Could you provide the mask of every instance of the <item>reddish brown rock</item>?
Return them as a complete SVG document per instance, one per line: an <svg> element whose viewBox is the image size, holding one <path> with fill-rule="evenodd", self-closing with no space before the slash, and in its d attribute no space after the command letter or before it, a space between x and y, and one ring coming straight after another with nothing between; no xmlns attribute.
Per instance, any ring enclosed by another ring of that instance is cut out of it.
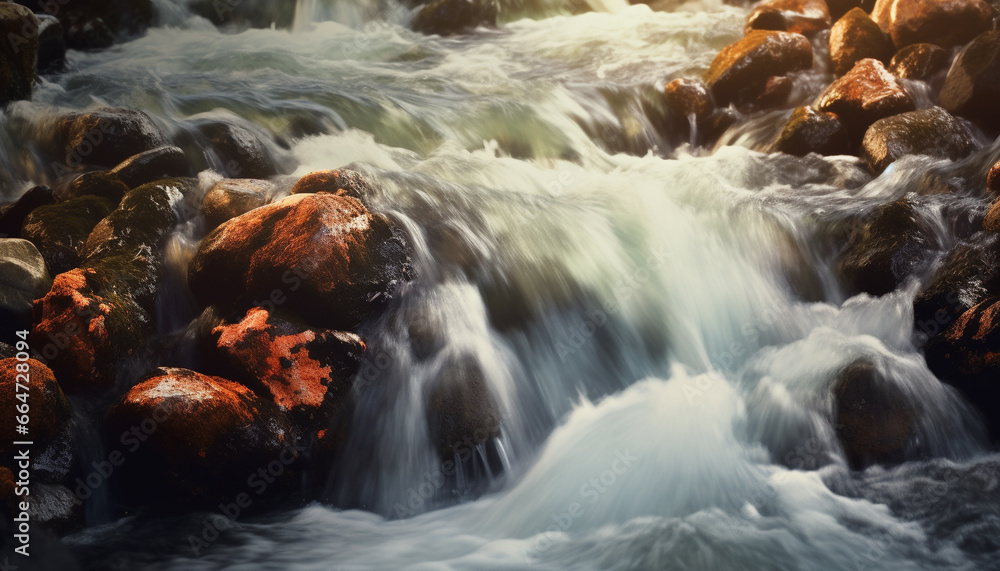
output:
<svg viewBox="0 0 1000 571"><path fill-rule="evenodd" d="M794 83L791 78L784 76L773 76L766 81L763 91L755 98L752 101L748 108L752 110L785 107L794 87Z"/></svg>
<svg viewBox="0 0 1000 571"><path fill-rule="evenodd" d="M834 405L834 417L838 438L843 446L849 463L856 470L874 463L897 463L904 460L906 447L914 433L916 413L902 389L883 375L873 363L867 360L859 360L849 365L839 373L833 387Z"/></svg>
<svg viewBox="0 0 1000 571"><path fill-rule="evenodd" d="M261 469L271 471L269 489L289 481L297 455L288 421L272 403L257 396L247 387L228 380L178 368L159 368L133 387L108 410L106 425L110 442L125 447L129 460L120 467L120 479L127 498L157 503L182 502L186 505L211 504L225 498L232 498L233 490L245 490L249 479Z"/></svg>
<svg viewBox="0 0 1000 571"><path fill-rule="evenodd" d="M248 179L223 179L214 185L204 198L201 205L201 211L204 216L209 229L213 229L228 220L246 213L267 203L275 188L274 184L266 180Z"/></svg>
<svg viewBox="0 0 1000 571"><path fill-rule="evenodd" d="M350 196L362 201L374 193L374 189L365 177L357 171L346 169L318 171L307 174L298 181L291 190L291 194L326 192L337 195Z"/></svg>
<svg viewBox="0 0 1000 571"><path fill-rule="evenodd" d="M810 107L799 107L793 113L771 148L772 152L781 152L798 156L804 156L810 153L817 153L825 156L846 154L850 153L851 145L846 128L834 113L818 111Z"/></svg>
<svg viewBox="0 0 1000 571"><path fill-rule="evenodd" d="M986 188L989 192L1000 194L1000 162L996 162L988 171Z"/></svg>
<svg viewBox="0 0 1000 571"><path fill-rule="evenodd" d="M189 267L188 277L192 292L205 306L216 305L227 307L269 298L277 293L287 298L286 308L308 319L310 323L338 329L351 329L368 317L376 306L393 295L394 290L409 278L408 250L402 233L384 216L370 213L356 198L325 193L296 194L225 222L204 239Z"/></svg>
<svg viewBox="0 0 1000 571"><path fill-rule="evenodd" d="M753 101L765 90L768 80L772 77L811 68L813 63L812 46L803 35L792 33L754 30L737 42L726 47L714 59L704 78L718 104L725 105L731 102L742 103Z"/></svg>
<svg viewBox="0 0 1000 571"><path fill-rule="evenodd" d="M989 4L982 0L878 0L872 13L872 18L885 33L889 35L898 49L915 43L930 43L946 48L957 46L967 43L977 35L988 30L992 22L992 10Z"/></svg>
<svg viewBox="0 0 1000 571"><path fill-rule="evenodd" d="M891 43L875 22L860 8L854 8L836 22L831 30L829 39L830 53L834 71L839 77L850 71L858 61L868 58L872 58L883 62L888 61L894 51Z"/></svg>
<svg viewBox="0 0 1000 571"><path fill-rule="evenodd" d="M902 49L893 56L889 66L889 71L895 76L906 79L928 80L948 69L950 58L948 51L938 46L926 43L919 44L913 44Z"/></svg>
<svg viewBox="0 0 1000 571"><path fill-rule="evenodd" d="M915 109L915 103L906 91L877 59L862 59L847 74L833 82L819 98L818 108L823 111L833 112L844 122L854 140L860 141L867 129L877 120Z"/></svg>
<svg viewBox="0 0 1000 571"><path fill-rule="evenodd" d="M940 107L925 109L904 113L876 121L868 130L863 140L861 157L868 163L873 172L880 173L896 160L909 155L921 155L952 160L957 160L969 155L975 148L973 140L964 125Z"/></svg>
<svg viewBox="0 0 1000 571"><path fill-rule="evenodd" d="M665 87L664 92L665 101L668 107L684 117L692 116L697 120L705 120L715 109L715 105L706 85L700 80L688 78L677 78L668 83Z"/></svg>
<svg viewBox="0 0 1000 571"><path fill-rule="evenodd" d="M939 104L948 111L976 122L979 126L994 130L1000 129L1000 115L997 111L997 102L1000 98L1000 31L989 31L977 37L960 52L949 70L939 96Z"/></svg>
<svg viewBox="0 0 1000 571"><path fill-rule="evenodd" d="M835 21L854 8L861 8L865 13L870 13L874 7L876 0L827 0L827 4L832 18Z"/></svg>
<svg viewBox="0 0 1000 571"><path fill-rule="evenodd" d="M298 320L259 307L251 309L238 324L221 324L213 329L216 349L222 354L239 379L244 381L262 397L271 400L297 424L307 431L315 433L329 427L331 418L339 411L349 393L351 377L356 372L366 346L357 334L311 328Z"/></svg>
<svg viewBox="0 0 1000 571"><path fill-rule="evenodd" d="M81 164L88 164L111 168L139 152L151 150L166 144L164 135L147 114L141 111L122 108L103 108L92 111L68 116L60 121L59 130L67 145L66 152L66 164L71 167Z"/></svg>
<svg viewBox="0 0 1000 571"><path fill-rule="evenodd" d="M992 436L996 440L1000 440L1000 299L993 297L973 307L961 315L944 334L931 339L925 349L928 367L943 381L956 387L974 406L978 407L985 417Z"/></svg>
<svg viewBox="0 0 1000 571"><path fill-rule="evenodd" d="M983 229L992 232L1000 232L1000 200L996 200L990 207L983 221Z"/></svg>
<svg viewBox="0 0 1000 571"><path fill-rule="evenodd" d="M746 24L746 31L759 30L784 31L809 35L830 27L831 17L825 0L764 0L756 4L748 18Z"/></svg>

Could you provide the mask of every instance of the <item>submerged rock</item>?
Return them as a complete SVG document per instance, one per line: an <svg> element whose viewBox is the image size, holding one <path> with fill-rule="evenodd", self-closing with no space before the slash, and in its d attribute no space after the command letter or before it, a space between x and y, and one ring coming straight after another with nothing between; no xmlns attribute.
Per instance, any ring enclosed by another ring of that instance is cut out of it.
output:
<svg viewBox="0 0 1000 571"><path fill-rule="evenodd" d="M205 150L215 159L208 162L228 178L250 178L263 179L279 174L274 159L269 149L256 135L247 129L227 122L213 121L199 124L196 128L206 140L209 148Z"/></svg>
<svg viewBox="0 0 1000 571"><path fill-rule="evenodd" d="M287 297L287 308L308 319L310 323L345 330L355 327L368 317L376 306L392 297L394 290L410 277L408 247L402 233L385 216L371 213L354 198L326 193L293 195L225 222L204 239L189 267L188 277L192 292L204 306L216 305L227 307L269 298L275 291Z"/></svg>
<svg viewBox="0 0 1000 571"><path fill-rule="evenodd" d="M214 185L206 195L202 202L200 209L204 216L209 229L213 229L226 221L251 211L266 204L275 189L275 185L267 181L254 179L223 179Z"/></svg>
<svg viewBox="0 0 1000 571"><path fill-rule="evenodd" d="M850 294L862 292L877 296L892 292L911 274L922 257L926 239L914 213L913 206L904 200L880 206L855 222L847 247L837 263L837 268Z"/></svg>
<svg viewBox="0 0 1000 571"><path fill-rule="evenodd" d="M850 153L851 145L847 130L835 113L818 111L810 107L799 107L792 114L771 148L772 152L781 152L798 156L804 156L810 153L817 153L825 156L846 154Z"/></svg>
<svg viewBox="0 0 1000 571"><path fill-rule="evenodd" d="M854 8L836 22L831 30L829 41L831 61L835 72L839 77L849 72L857 62L863 59L870 58L885 62L891 58L894 50L890 41L875 22L860 8Z"/></svg>
<svg viewBox="0 0 1000 571"><path fill-rule="evenodd" d="M817 107L821 110L836 113L848 128L853 140L859 141L870 126L880 119L915 109L915 103L906 91L878 60L868 58L860 61L846 74L832 83L819 98Z"/></svg>
<svg viewBox="0 0 1000 571"><path fill-rule="evenodd" d="M831 23L831 17L825 0L764 0L757 3L747 19L746 30L766 30L791 32L809 35L829 28Z"/></svg>
<svg viewBox="0 0 1000 571"><path fill-rule="evenodd" d="M812 46L804 36L792 33L754 30L737 42L726 47L716 56L704 78L718 104L725 105L731 102L744 103L752 101L765 90L768 81L771 77L812 68L813 62Z"/></svg>
<svg viewBox="0 0 1000 571"><path fill-rule="evenodd" d="M278 28L287 28L293 25L297 0L191 0L188 5L191 12L210 20L214 25L222 27L249 28L269 28L273 25Z"/></svg>
<svg viewBox="0 0 1000 571"><path fill-rule="evenodd" d="M106 423L109 442L124 445L128 460L119 467L119 480L127 499L167 505L179 502L183 507L212 505L224 499L231 500L235 493L257 491L251 487L254 477L263 484L257 470L270 471L265 489L276 488L288 483L292 472L291 466L298 459L288 422L273 404L257 396L248 388L232 381L178 368L158 368L138 383L108 410Z"/></svg>
<svg viewBox="0 0 1000 571"><path fill-rule="evenodd" d="M88 195L75 198L59 203L40 207L31 212L25 220L21 230L21 236L34 244L42 254L48 267L50 274L54 275L68 271L78 266L80 262L80 249L86 241L94 227L114 209L114 204L106 198Z"/></svg>
<svg viewBox="0 0 1000 571"><path fill-rule="evenodd" d="M426 34L435 34L445 36L462 33L480 26L496 26L499 13L499 5L497 0L429 0L417 13L412 22L413 29Z"/></svg>
<svg viewBox="0 0 1000 571"><path fill-rule="evenodd" d="M876 121L868 130L862 143L862 157L874 172L879 173L883 171L892 163L907 155L924 155L936 158L956 160L966 157L974 150L974 140L963 125L939 106L927 109L904 113Z"/></svg>
<svg viewBox="0 0 1000 571"><path fill-rule="evenodd" d="M374 189L365 176L356 171L348 169L338 169L336 170L318 171L310 173L298 180L291 190L291 194L326 192L338 195L350 196L363 201L374 193Z"/></svg>
<svg viewBox="0 0 1000 571"><path fill-rule="evenodd" d="M191 174L191 168L183 151L175 146L163 146L137 154L127 159L113 168L110 172L115 175L130 189L149 183L164 179L187 176Z"/></svg>
<svg viewBox="0 0 1000 571"><path fill-rule="evenodd" d="M977 35L989 29L992 21L992 10L989 4L982 0L878 0L872 12L872 18L891 39L897 48L919 43L928 43L948 48L965 44Z"/></svg>
<svg viewBox="0 0 1000 571"><path fill-rule="evenodd" d="M145 112L131 109L108 107L66 117L59 122L59 130L67 145L66 164L72 167L81 164L87 164L109 168L113 167L137 153L154 149L166 145L166 138L149 116Z"/></svg>
<svg viewBox="0 0 1000 571"><path fill-rule="evenodd" d="M31 11L23 6L9 2L0 2L0 77L0 107L11 101L30 98L37 71L37 64L39 44L38 34L39 24L38 20Z"/></svg>
<svg viewBox="0 0 1000 571"><path fill-rule="evenodd" d="M925 349L928 367L943 381L957 388L985 417L993 440L1000 440L1000 298L992 297L964 312L948 329L944 334L931 339Z"/></svg>
<svg viewBox="0 0 1000 571"><path fill-rule="evenodd" d="M996 103L1000 98L1000 31L991 31L978 36L959 53L949 71L939 96L939 104L951 113L970 119L978 124L994 130L1000 129L1000 113L997 112Z"/></svg>
<svg viewBox="0 0 1000 571"><path fill-rule="evenodd" d="M948 51L936 45L925 43L920 43L908 46L898 51L893 57L889 66L889 71L895 76L906 79L922 80L926 81L947 70L950 62L950 56Z"/></svg>
<svg viewBox="0 0 1000 571"><path fill-rule="evenodd" d="M501 416L498 404L476 359L468 355L450 357L443 362L437 379L430 385L427 404L427 420L432 440L442 459L450 460L461 450L468 450L500 435Z"/></svg>
<svg viewBox="0 0 1000 571"><path fill-rule="evenodd" d="M850 364L838 374L833 386L834 408L834 418L837 436L844 448L847 459L852 468L860 469L872 464L898 463L905 459L905 452L915 428L916 413L902 389L881 373L874 363L863 359Z"/></svg>
<svg viewBox="0 0 1000 571"><path fill-rule="evenodd" d="M233 378L244 382L262 397L271 401L301 429L314 435L329 428L331 419L340 411L348 396L352 377L357 371L366 346L360 337L352 333L313 328L291 316L258 307L250 310L242 320L234 324L220 324L212 330L216 350L222 355L233 372Z"/></svg>
<svg viewBox="0 0 1000 571"><path fill-rule="evenodd" d="M11 327L19 328L29 328L31 323L31 309L33 300L45 296L52 284L52 280L47 270L43 257L32 243L21 239L7 238L0 240L0 321Z"/></svg>

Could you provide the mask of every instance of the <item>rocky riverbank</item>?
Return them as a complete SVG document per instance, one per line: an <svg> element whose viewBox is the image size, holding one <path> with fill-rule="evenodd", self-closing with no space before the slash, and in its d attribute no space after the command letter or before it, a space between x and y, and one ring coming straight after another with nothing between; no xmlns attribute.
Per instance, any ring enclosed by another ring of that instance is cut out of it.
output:
<svg viewBox="0 0 1000 571"><path fill-rule="evenodd" d="M82 112L59 111L19 129L46 160L18 200L0 208L0 263L5 269L0 308L10 329L30 330L32 400L39 506L35 519L62 533L84 524L83 503L108 481L117 510L214 508L261 469L257 481L271 498L320 498L324 482L316 480L339 458L353 412L352 390L368 348L363 325L380 321L413 279L412 238L395 219L371 208L376 185L354 169L294 175L272 140L249 122L197 118L180 130L141 109L98 107ZM660 91L655 116L668 139L708 151L726 142L725 135L780 112L782 120L757 151L793 155L855 156L871 176L891 176L894 163L916 154L956 162L972 156L1000 133L992 92L1000 85L1000 33L993 30L997 10L982 0L925 1L767 0L751 8L744 37L721 51L702 76L673 78ZM1000 199L987 210L972 206L959 243L939 261L914 302L914 333L933 372L981 410L995 439L1000 438L1000 322L995 317L1000 307ZM58 71L66 49L100 49L134 37L156 21L150 3L76 3L55 13L42 4L0 2L0 32L16 40L0 45L0 103L30 98L36 75ZM887 295L904 285L931 250L931 230L915 213L908 195L844 223L835 267L847 294ZM846 456L854 468L899 462L915 429L915 414L871 362L857 361L834 379L832 412ZM427 426L441 459L453 458L463 442L476 447L500 436L503 419L476 363L454 357L428 396ZM412 28L430 34L457 34L500 22L497 1L437 0L410 7ZM190 9L226 29L293 25L294 2L248 2L220 11L195 1ZM162 324L157 304L181 294L198 312L179 334ZM14 410L16 339L0 349L0 408ZM186 271L179 285L167 267L172 238L189 226L198 244L182 262ZM1000 165L969 186L979 202L993 201L1000 190ZM82 465L82 434L96 426L106 455L96 463ZM12 502L16 469L4 447L0 498ZM164 367L150 355L185 354Z"/></svg>

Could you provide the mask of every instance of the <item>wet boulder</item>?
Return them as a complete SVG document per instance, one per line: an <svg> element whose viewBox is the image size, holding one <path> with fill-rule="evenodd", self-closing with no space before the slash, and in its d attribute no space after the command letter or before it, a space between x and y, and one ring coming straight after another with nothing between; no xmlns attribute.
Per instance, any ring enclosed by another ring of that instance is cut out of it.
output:
<svg viewBox="0 0 1000 571"><path fill-rule="evenodd" d="M497 0L429 0L417 12L412 22L412 28L419 32L444 36L460 34L481 26L496 26L500 8Z"/></svg>
<svg viewBox="0 0 1000 571"><path fill-rule="evenodd" d="M158 368L140 381L109 409L106 420L107 436L129 460L120 466L116 475L127 500L167 505L179 502L185 506L213 506L222 499L231 500L235 491L247 490L249 479L267 477L266 490L290 483L293 465L298 457L287 420L272 403L259 397L246 387L232 381L178 368Z"/></svg>
<svg viewBox="0 0 1000 571"><path fill-rule="evenodd" d="M307 318L311 324L349 331L367 318L376 307L393 296L395 289L409 279L410 269L407 243L401 230L385 216L371 213L355 198L325 193L294 195L251 211L222 224L203 240L188 269L188 281L194 295L204 306L217 305L225 308L259 299L267 299L276 292L287 297L287 309Z"/></svg>
<svg viewBox="0 0 1000 571"><path fill-rule="evenodd" d="M983 413L993 439L1000 440L1000 298L991 297L966 311L941 335L931 339L924 350L929 369L943 381L957 388L969 402Z"/></svg>
<svg viewBox="0 0 1000 571"><path fill-rule="evenodd" d="M837 21L831 29L829 41L830 53L834 71L838 76L842 76L851 70L857 62L863 59L870 58L885 62L891 58L894 51L892 44L879 27L861 8L854 8Z"/></svg>
<svg viewBox="0 0 1000 571"><path fill-rule="evenodd" d="M664 89L664 100L667 106L676 113L684 117L694 117L698 122L706 119L715 109L715 105L707 86L701 80L689 78L677 78L668 83Z"/></svg>
<svg viewBox="0 0 1000 571"><path fill-rule="evenodd" d="M813 64L812 46L804 36L794 33L754 30L737 42L726 47L715 57L704 77L716 102L724 106L731 102L742 103L750 102L764 92L769 79L777 75L784 75L792 72L810 69Z"/></svg>
<svg viewBox="0 0 1000 571"><path fill-rule="evenodd" d="M843 447L849 464L853 469L860 469L872 464L889 464L902 462L911 439L914 435L917 412L902 389L883 374L874 363L865 358L852 363L839 372L833 384L834 416L837 436Z"/></svg>
<svg viewBox="0 0 1000 571"><path fill-rule="evenodd" d="M38 33L39 37L39 47L37 68L40 73L49 73L60 71L65 65L66 46L64 38L64 30L60 21L54 16L46 14L37 14L39 25Z"/></svg>
<svg viewBox="0 0 1000 571"><path fill-rule="evenodd" d="M810 153L818 153L824 156L850 154L851 146L847 130L836 114L817 110L811 107L799 107L794 111L771 147L771 152L781 152L797 156L804 156Z"/></svg>
<svg viewBox="0 0 1000 571"><path fill-rule="evenodd" d="M130 189L159 180L178 177L184 177L191 174L191 168L183 151L175 146L163 146L140 153L130 157L113 168L110 172L115 175Z"/></svg>
<svg viewBox="0 0 1000 571"><path fill-rule="evenodd" d="M216 121L199 123L196 128L208 145L206 151L210 166L225 176L231 178L250 178L263 179L279 174L271 152L261 139L248 129L228 122Z"/></svg>
<svg viewBox="0 0 1000 571"><path fill-rule="evenodd" d="M689 78L677 78L668 83L664 90L664 101L667 111L667 118L670 122L666 132L673 145L689 142L693 144L710 144L737 120L730 109L718 109L706 84L699 79ZM692 141L692 127L695 131L695 137Z"/></svg>
<svg viewBox="0 0 1000 571"><path fill-rule="evenodd" d="M472 355L456 355L443 360L437 378L429 385L427 401L427 422L432 441L442 459L450 460L462 450L469 450L500 435L501 415L498 403L490 388L483 371L477 360Z"/></svg>
<svg viewBox="0 0 1000 571"><path fill-rule="evenodd" d="M827 0L827 4L832 18L835 21L854 8L859 8L867 13L871 13L877 0Z"/></svg>
<svg viewBox="0 0 1000 571"><path fill-rule="evenodd" d="M880 173L896 160L909 155L923 155L942 159L957 160L968 156L975 148L973 140L964 125L946 111L937 106L932 108L909 112L878 120L866 132L862 145L862 157L874 172Z"/></svg>
<svg viewBox="0 0 1000 571"><path fill-rule="evenodd" d="M46 295L53 282L48 272L43 257L32 243L26 240L11 238L0 239L0 321L11 327L26 328L30 326L32 301Z"/></svg>
<svg viewBox="0 0 1000 571"><path fill-rule="evenodd" d="M996 194L1000 194L1000 162L996 162L990 169L987 174L987 180L986 187L989 192Z"/></svg>
<svg viewBox="0 0 1000 571"><path fill-rule="evenodd" d="M66 164L71 167L83 164L111 168L139 152L147 151L166 145L167 141L160 129L145 112L131 109L107 107L84 113L71 115L61 120L58 127L62 137L66 142Z"/></svg>
<svg viewBox="0 0 1000 571"><path fill-rule="evenodd" d="M983 229L987 231L995 233L1000 232L1000 199L992 203L983 221Z"/></svg>
<svg viewBox="0 0 1000 571"><path fill-rule="evenodd" d="M251 28L269 28L273 26L280 28L289 28L293 25L297 1L293 0L192 0L187 4L191 12L207 19L217 26L225 28L231 27L236 29Z"/></svg>
<svg viewBox="0 0 1000 571"><path fill-rule="evenodd" d="M253 179L223 179L214 185L205 196L200 207L201 212L205 218L208 228L213 229L226 221L251 211L266 204L275 190L275 185L268 181Z"/></svg>
<svg viewBox="0 0 1000 571"><path fill-rule="evenodd" d="M0 5L0 38L4 38L0 45L0 107L11 101L30 98L37 71L38 48L39 44L38 34L39 22L31 11L23 6L3 1Z"/></svg>
<svg viewBox="0 0 1000 571"><path fill-rule="evenodd" d="M763 0L755 5L746 22L746 31L757 30L785 31L809 35L829 28L831 23L831 17L825 0Z"/></svg>
<svg viewBox="0 0 1000 571"><path fill-rule="evenodd" d="M849 72L832 83L819 98L817 106L821 111L833 112L844 122L850 132L853 141L860 141L869 127L880 119L916 109L912 98L893 76L888 72L880 61L871 58L859 61Z"/></svg>
<svg viewBox="0 0 1000 571"><path fill-rule="evenodd" d="M900 50L893 56L888 69L894 75L901 78L926 81L947 70L950 62L950 56L948 51L936 45L924 43L910 45Z"/></svg>
<svg viewBox="0 0 1000 571"><path fill-rule="evenodd" d="M216 353L220 355L232 372L232 377L252 388L260 396L274 403L302 432L317 435L327 430L333 417L341 410L349 394L352 376L356 373L365 350L365 343L354 333L312 328L293 316L261 307L252 308L238 323L217 325L212 331Z"/></svg>
<svg viewBox="0 0 1000 571"><path fill-rule="evenodd" d="M35 209L26 217L21 230L21 236L34 244L44 257L50 273L54 275L71 270L80 264L80 248L86 241L94 227L114 209L114 204L106 198L87 195Z"/></svg>
<svg viewBox="0 0 1000 571"><path fill-rule="evenodd" d="M836 268L849 293L854 294L862 292L877 296L892 292L908 277L920 262L927 244L927 238L917 219L912 205L904 200L876 207L873 211L866 213L854 222L848 244L838 260Z"/></svg>
<svg viewBox="0 0 1000 571"><path fill-rule="evenodd" d="M0 359L0 407L9 413L0 417L0 429L5 434L14 436L19 408L24 402L15 397L18 393L17 383L29 386L28 404L28 434L18 440L32 440L33 476L39 481L58 483L70 473L75 461L72 436L75 426L72 416L72 408L56 380L52 371L44 364L34 359L23 361L16 358ZM12 437L0 442L0 457L3 465L16 472L17 465L12 459L16 448L12 443ZM25 375L29 380L25 382L19 375Z"/></svg>
<svg viewBox="0 0 1000 571"><path fill-rule="evenodd" d="M74 179L61 194L64 199L75 198L83 196L94 196L107 199L111 204L116 205L120 202L129 188L117 175L107 171L93 171L83 174Z"/></svg>
<svg viewBox="0 0 1000 571"><path fill-rule="evenodd" d="M32 347L39 351L56 373L63 388L71 392L93 392L107 389L114 385L120 363L142 346L155 330L155 303L163 243L178 221L176 207L183 198L182 188L188 189L186 181L176 180L145 185L129 192L118 207L95 227L81 249L82 258L79 268L57 275L48 294L34 303L33 314Z"/></svg>
<svg viewBox="0 0 1000 571"><path fill-rule="evenodd" d="M53 204L56 200L55 194L51 188L46 186L36 186L27 191L14 203L0 207L0 237L19 237L24 222L28 215L36 209L42 206Z"/></svg>
<svg viewBox="0 0 1000 571"><path fill-rule="evenodd" d="M997 111L996 103L1000 98L1000 31L992 31L979 35L958 54L947 75L939 96L939 104L951 113L967 118L986 128L994 130L1000 129L1000 115Z"/></svg>
<svg viewBox="0 0 1000 571"><path fill-rule="evenodd" d="M977 35L989 29L992 21L992 10L989 4L982 0L878 0L872 12L872 18L891 39L897 48L902 48L912 44L927 43L949 48L965 44Z"/></svg>
<svg viewBox="0 0 1000 571"><path fill-rule="evenodd" d="M17 0L38 13L50 13L58 19L63 28L67 47L78 49L94 49L108 47L117 39L122 39L142 33L152 22L155 14L152 0Z"/></svg>
<svg viewBox="0 0 1000 571"><path fill-rule="evenodd" d="M299 179L291 189L291 194L326 192L338 195L350 196L363 201L375 193L374 189L366 177L357 171L346 169L338 169L336 170L318 171L310 173Z"/></svg>

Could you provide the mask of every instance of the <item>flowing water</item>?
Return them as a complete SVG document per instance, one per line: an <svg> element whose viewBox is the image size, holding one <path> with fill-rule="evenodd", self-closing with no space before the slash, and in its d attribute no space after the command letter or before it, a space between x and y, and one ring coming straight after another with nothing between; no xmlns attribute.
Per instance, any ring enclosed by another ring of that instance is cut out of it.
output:
<svg viewBox="0 0 1000 571"><path fill-rule="evenodd" d="M174 135L196 118L237 117L273 142L273 152L292 175L353 164L378 184L369 206L399 219L413 238L418 276L379 322L365 326L370 355L355 383L357 410L342 460L328 476L326 501L238 519L196 554L189 545L213 515L103 520L64 540L84 567L99 569L967 569L996 568L1000 548L1000 458L989 453L974 412L930 373L913 341L912 303L921 275L885 297L845 297L831 271L848 220L909 192L935 236L926 265L958 240L951 209L981 210L981 174L1000 152L988 147L961 164L908 158L874 181L849 157L799 159L761 154L748 148L781 119L771 115L725 138L736 145L711 150L671 147L655 92L673 77L702 72L720 48L740 36L746 11L711 0L675 4L673 12L655 12L617 0L505 2L502 27L445 40L408 31L409 11L390 0L299 1L294 29L225 33L163 0L159 26L136 40L99 53L70 53L68 72L46 78L30 103L14 104L5 115L0 157L9 172L51 183L56 175L18 133L43 123L52 106L75 109L106 104L143 108ZM898 384L918 414L918 428L903 466L850 472L833 433L831 385L838 370L864 356ZM503 436L475 450L476 459L454 480L445 479L428 437L423 407L426 383L456 359L477 363L502 409ZM175 237L167 253L176 279L200 234L194 221ZM181 330L197 311L166 295L167 334ZM957 191L944 197L933 190L944 183Z"/></svg>

